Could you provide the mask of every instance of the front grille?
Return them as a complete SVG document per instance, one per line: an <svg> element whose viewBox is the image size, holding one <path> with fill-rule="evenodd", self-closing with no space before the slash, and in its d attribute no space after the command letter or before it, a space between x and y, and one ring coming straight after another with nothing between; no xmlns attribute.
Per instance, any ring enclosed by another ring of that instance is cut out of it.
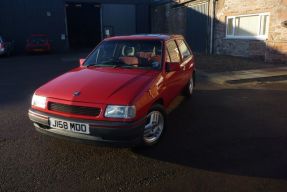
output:
<svg viewBox="0 0 287 192"><path fill-rule="evenodd" d="M93 116L98 116L100 113L100 108L91 107L77 106L63 104L51 102L49 102L48 105L48 110L59 112L67 113L72 114L80 115Z"/></svg>

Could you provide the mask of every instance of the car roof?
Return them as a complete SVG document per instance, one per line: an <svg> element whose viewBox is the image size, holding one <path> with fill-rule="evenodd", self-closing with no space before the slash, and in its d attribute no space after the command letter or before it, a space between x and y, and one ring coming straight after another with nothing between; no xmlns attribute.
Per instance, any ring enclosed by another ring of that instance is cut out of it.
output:
<svg viewBox="0 0 287 192"><path fill-rule="evenodd" d="M106 38L105 40L109 41L110 40L160 40L164 41L172 39L181 39L185 38L181 35L177 35L175 34L171 35L165 34L137 34L135 35L121 36L117 36Z"/></svg>

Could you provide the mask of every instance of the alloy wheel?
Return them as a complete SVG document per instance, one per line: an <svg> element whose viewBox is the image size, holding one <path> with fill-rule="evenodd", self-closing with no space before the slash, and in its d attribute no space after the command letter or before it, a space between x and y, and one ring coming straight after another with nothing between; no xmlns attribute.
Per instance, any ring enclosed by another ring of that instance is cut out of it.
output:
<svg viewBox="0 0 287 192"><path fill-rule="evenodd" d="M157 142L161 135L163 131L164 125L164 117L162 113L158 111L153 111L149 113L146 124L144 129L144 133L143 138L145 142L145 143L150 144Z"/></svg>

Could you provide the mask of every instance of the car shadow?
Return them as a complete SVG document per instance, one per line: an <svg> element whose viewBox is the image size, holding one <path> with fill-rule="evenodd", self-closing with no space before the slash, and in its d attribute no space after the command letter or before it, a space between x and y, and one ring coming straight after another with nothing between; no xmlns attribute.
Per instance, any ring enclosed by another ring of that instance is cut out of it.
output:
<svg viewBox="0 0 287 192"><path fill-rule="evenodd" d="M253 90L241 89L221 90L199 90L194 93L192 99L183 101L180 106L169 115L168 120L168 130L165 136L162 140L156 147L149 149L134 149L133 151L137 154L163 161L205 170L239 175L250 176L287 179L287 155L286 151L287 143L287 117L286 113L287 105L286 101L287 91Z"/></svg>

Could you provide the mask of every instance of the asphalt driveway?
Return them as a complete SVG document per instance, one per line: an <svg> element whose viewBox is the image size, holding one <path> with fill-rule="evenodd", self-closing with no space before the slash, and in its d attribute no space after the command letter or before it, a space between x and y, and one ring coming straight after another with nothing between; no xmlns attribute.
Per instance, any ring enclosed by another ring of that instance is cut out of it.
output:
<svg viewBox="0 0 287 192"><path fill-rule="evenodd" d="M39 86L56 76L78 65L76 60L79 55L38 55L34 56L22 56L7 58L0 58L0 178L0 191L221 191L287 191L287 101L287 84L278 82L254 85L234 86L215 85L200 77L192 99L182 101L178 98L174 103L179 106L169 114L167 135L157 147L148 150L123 148L81 144L43 136L36 132L28 118L27 113L33 91Z"/></svg>

